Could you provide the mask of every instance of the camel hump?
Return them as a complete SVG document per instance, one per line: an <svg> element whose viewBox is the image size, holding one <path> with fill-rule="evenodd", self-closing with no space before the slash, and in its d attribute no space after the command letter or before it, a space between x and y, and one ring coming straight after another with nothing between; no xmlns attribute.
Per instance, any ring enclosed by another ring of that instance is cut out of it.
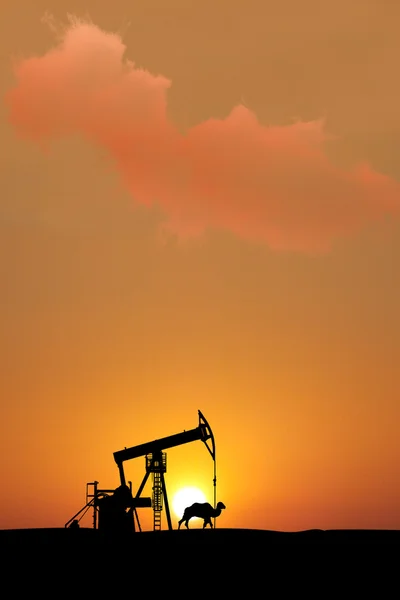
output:
<svg viewBox="0 0 400 600"><path fill-rule="evenodd" d="M203 508L208 507L212 509L212 506L208 503L202 503L196 502L192 504L192 505L185 508L185 512L188 511L195 511L199 509L201 510Z"/></svg>

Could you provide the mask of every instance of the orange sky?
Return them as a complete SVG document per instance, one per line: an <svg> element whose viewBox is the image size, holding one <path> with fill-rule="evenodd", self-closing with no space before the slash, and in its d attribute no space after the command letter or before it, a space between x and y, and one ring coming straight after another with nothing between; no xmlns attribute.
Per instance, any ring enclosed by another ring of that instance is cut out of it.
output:
<svg viewBox="0 0 400 600"><path fill-rule="evenodd" d="M286 0L277 4L263 0L200 2L141 0L31 3L15 0L3 12L0 24L0 199L2 299L1 324L2 403L0 528L62 526L85 502L86 483L97 479L105 489L119 485L113 451L197 427L199 408L212 426L217 448L217 497L227 505L218 526L290 530L317 528L400 528L399 409L400 289L396 267L400 257L400 88L396 76L400 47L396 25L400 12L392 3L356 0L352 3ZM168 450L167 487L170 499L182 485L198 485L213 502L213 462L201 441ZM127 476L137 489L145 473L144 457L126 464ZM152 512L143 508L142 527L152 528Z"/></svg>

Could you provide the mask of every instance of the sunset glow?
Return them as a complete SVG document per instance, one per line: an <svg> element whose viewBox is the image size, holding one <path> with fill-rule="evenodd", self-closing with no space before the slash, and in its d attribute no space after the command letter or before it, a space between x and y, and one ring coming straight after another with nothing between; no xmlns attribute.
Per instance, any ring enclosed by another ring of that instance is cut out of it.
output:
<svg viewBox="0 0 400 600"><path fill-rule="evenodd" d="M2 11L0 43L0 227L2 408L0 422L0 529L62 527L87 502L86 485L95 481L110 493L121 485L121 471L113 453L143 444L145 455L131 455L124 465L126 482L148 499L138 510L143 531L167 527L167 506L175 529L186 505L197 499L226 505L215 527L288 531L355 528L400 529L400 374L398 366L400 351L400 83L397 75L400 56L400 3L349 1L191 0L85 1L84 9L66 0L50 0L47 13L41 3L12 0ZM162 450L168 498L162 498L146 462L147 453L160 452L154 441L171 436L179 442ZM196 429L199 409L212 429L216 450L214 457ZM163 505L159 516L154 498Z"/></svg>
<svg viewBox="0 0 400 600"><path fill-rule="evenodd" d="M206 498L203 492L199 488L193 487L183 487L176 493L172 501L172 504L175 515L178 519L182 518L185 508L190 506L195 502L202 503L206 502ZM193 521L197 520L193 517Z"/></svg>

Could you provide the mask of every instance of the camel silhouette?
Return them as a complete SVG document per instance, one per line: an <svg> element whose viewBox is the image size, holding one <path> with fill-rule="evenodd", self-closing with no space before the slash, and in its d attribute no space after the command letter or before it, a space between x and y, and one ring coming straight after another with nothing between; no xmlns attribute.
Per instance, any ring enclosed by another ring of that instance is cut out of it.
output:
<svg viewBox="0 0 400 600"><path fill-rule="evenodd" d="M204 519L203 526L203 530L208 524L212 529L213 527L211 519L220 516L222 509L225 509L226 507L222 502L218 502L215 510L210 503L195 503L185 509L183 515L178 524L178 530L184 522L187 529L189 527L189 522L191 518L196 517Z"/></svg>

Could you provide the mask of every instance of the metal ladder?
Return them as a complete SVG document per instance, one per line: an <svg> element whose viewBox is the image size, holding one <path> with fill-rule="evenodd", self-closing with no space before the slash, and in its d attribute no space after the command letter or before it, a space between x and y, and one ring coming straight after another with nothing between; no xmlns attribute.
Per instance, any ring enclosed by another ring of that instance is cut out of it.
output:
<svg viewBox="0 0 400 600"><path fill-rule="evenodd" d="M151 472L153 475L152 500L153 514L153 527L154 531L161 531L161 518L163 507L163 475L166 471L166 452L160 452L146 455L146 468L147 472Z"/></svg>

